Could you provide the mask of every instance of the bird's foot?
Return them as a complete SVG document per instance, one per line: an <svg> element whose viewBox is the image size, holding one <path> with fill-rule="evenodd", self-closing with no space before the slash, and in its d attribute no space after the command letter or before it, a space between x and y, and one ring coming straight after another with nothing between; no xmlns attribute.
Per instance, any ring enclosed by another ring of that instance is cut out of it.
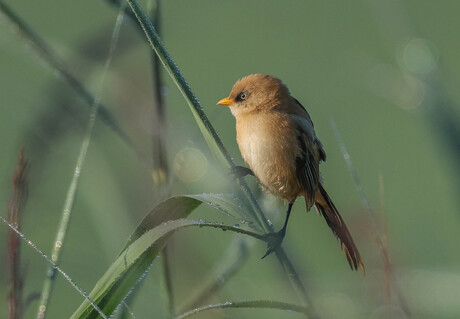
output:
<svg viewBox="0 0 460 319"><path fill-rule="evenodd" d="M263 240L267 243L268 249L264 256L260 259L263 259L275 251L280 247L285 235L285 231L284 229L280 230L281 231L266 234L263 236Z"/></svg>

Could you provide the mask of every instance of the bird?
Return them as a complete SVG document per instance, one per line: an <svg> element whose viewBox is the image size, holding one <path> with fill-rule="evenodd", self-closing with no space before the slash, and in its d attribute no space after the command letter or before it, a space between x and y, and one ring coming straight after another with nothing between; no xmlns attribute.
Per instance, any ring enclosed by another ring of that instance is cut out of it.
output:
<svg viewBox="0 0 460 319"><path fill-rule="evenodd" d="M323 217L335 236L340 240L341 246L352 270L360 269L365 273L363 261L350 233L342 217L326 191L323 184L318 165L327 158L322 144L316 135L310 115L298 100L291 96L289 89L280 79L269 75L261 74L251 74L242 78L235 83L228 97L218 100L217 105L228 106L236 121L236 139L242 157L249 167L235 166L230 170L238 179L248 175L256 176L263 190L276 196L288 203L284 224L280 231L273 233L268 233L265 238L268 244L268 251L262 258L277 250L284 239L292 207L297 197L301 196L305 198L307 212L314 206Z"/></svg>

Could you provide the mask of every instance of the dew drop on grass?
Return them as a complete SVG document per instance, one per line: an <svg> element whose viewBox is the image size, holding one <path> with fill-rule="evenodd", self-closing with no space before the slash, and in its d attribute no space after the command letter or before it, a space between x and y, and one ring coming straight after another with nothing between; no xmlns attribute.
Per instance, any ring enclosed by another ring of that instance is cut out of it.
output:
<svg viewBox="0 0 460 319"><path fill-rule="evenodd" d="M234 227L239 229L240 227L240 225L239 224L235 224Z"/></svg>

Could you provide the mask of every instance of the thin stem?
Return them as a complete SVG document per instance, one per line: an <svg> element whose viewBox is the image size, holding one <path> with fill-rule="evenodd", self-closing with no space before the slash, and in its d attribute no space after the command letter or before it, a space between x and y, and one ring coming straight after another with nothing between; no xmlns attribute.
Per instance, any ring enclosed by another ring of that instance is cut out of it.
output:
<svg viewBox="0 0 460 319"><path fill-rule="evenodd" d="M153 122L152 154L153 160L153 169L152 176L155 184L160 192L160 200L162 200L169 195L170 183L170 172L167 159L166 140L166 113L163 95L162 69L160 60L156 54L152 51L151 58L153 89L154 96L153 111L154 115ZM160 0L155 0L152 5L153 9L151 15L151 19L157 32L159 33L161 24L160 17L161 4Z"/></svg>
<svg viewBox="0 0 460 319"><path fill-rule="evenodd" d="M55 281L56 269L55 265L59 263L62 250L65 240L70 221L72 210L81 173L82 168L85 161L95 123L100 105L99 100L104 82L113 57L123 19L122 11L120 11L116 21L112 36L110 49L108 55L101 78L101 81L98 90L99 92L92 105L88 124L79 153L71 182L69 187L58 227L57 233L51 253L51 259L54 265L50 265L48 268L42 290L41 298L38 309L37 318L45 318L51 294L52 293Z"/></svg>
<svg viewBox="0 0 460 319"><path fill-rule="evenodd" d="M308 317L312 318L311 310L306 307L296 305L282 302L267 300L257 300L255 301L229 302L215 304L197 308L182 314L174 319L183 319L194 315L201 312L215 309L234 308L251 308L274 309L278 309L293 312L305 313Z"/></svg>
<svg viewBox="0 0 460 319"><path fill-rule="evenodd" d="M8 253L9 289L7 297L8 301L8 311L10 319L22 319L24 310L23 290L24 274L21 263L20 254L20 240L13 229L9 229L7 240ZM25 204L27 200L28 190L27 169L28 165L24 158L24 149L20 151L18 163L12 181L12 196L7 209L7 219L15 228L20 229L21 221L21 214L24 209Z"/></svg>
<svg viewBox="0 0 460 319"><path fill-rule="evenodd" d="M167 52L166 48L162 43L154 27L149 19L136 0L127 0L131 8L135 14L139 22L146 35L147 39L151 46L158 56L161 62L176 85L184 97L191 110L204 137L209 146L214 152L222 163L227 167L233 167L234 165L232 158L226 149L217 133L201 107L199 101L194 95L181 73L179 69ZM312 304L303 285L295 271L293 265L290 261L281 246L277 251L276 255L294 287L300 298L304 304ZM273 228L265 216L250 189L243 179L239 179L240 185L243 191L248 198L253 211L251 211L255 218L263 228L265 232L272 232Z"/></svg>
<svg viewBox="0 0 460 319"><path fill-rule="evenodd" d="M171 180L169 167L167 159L166 140L166 113L163 94L162 70L161 63L155 52L151 52L151 60L154 100L153 107L153 115L152 158L153 165L152 170L152 176L160 202L165 199L170 195ZM161 258L168 308L171 316L175 316L175 300L174 295L171 262L172 254L171 254L174 243L172 237L161 252L162 258ZM152 5L151 20L159 35L160 34L161 0L155 0L150 3ZM133 15L132 11L127 11L129 12Z"/></svg>

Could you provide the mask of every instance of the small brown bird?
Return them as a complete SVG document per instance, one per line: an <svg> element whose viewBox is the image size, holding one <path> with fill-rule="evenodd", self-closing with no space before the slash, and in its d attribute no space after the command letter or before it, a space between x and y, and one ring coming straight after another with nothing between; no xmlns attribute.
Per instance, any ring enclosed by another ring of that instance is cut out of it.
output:
<svg viewBox="0 0 460 319"><path fill-rule="evenodd" d="M236 119L237 142L243 158L250 168L236 166L232 171L238 178L249 174L254 175L259 181L263 189L289 203L284 225L280 231L269 236L268 241L268 250L264 257L276 250L284 238L292 206L298 196L304 196L308 212L314 204L325 219L335 236L339 238L351 268L356 271L360 267L364 274L364 266L358 250L346 225L335 206L322 185L319 169L319 163L326 160L326 155L320 141L316 136L311 118L306 110L296 99L291 96L287 87L278 79L269 75L253 74L245 77L235 83L229 96L219 101L217 105L227 105Z"/></svg>

